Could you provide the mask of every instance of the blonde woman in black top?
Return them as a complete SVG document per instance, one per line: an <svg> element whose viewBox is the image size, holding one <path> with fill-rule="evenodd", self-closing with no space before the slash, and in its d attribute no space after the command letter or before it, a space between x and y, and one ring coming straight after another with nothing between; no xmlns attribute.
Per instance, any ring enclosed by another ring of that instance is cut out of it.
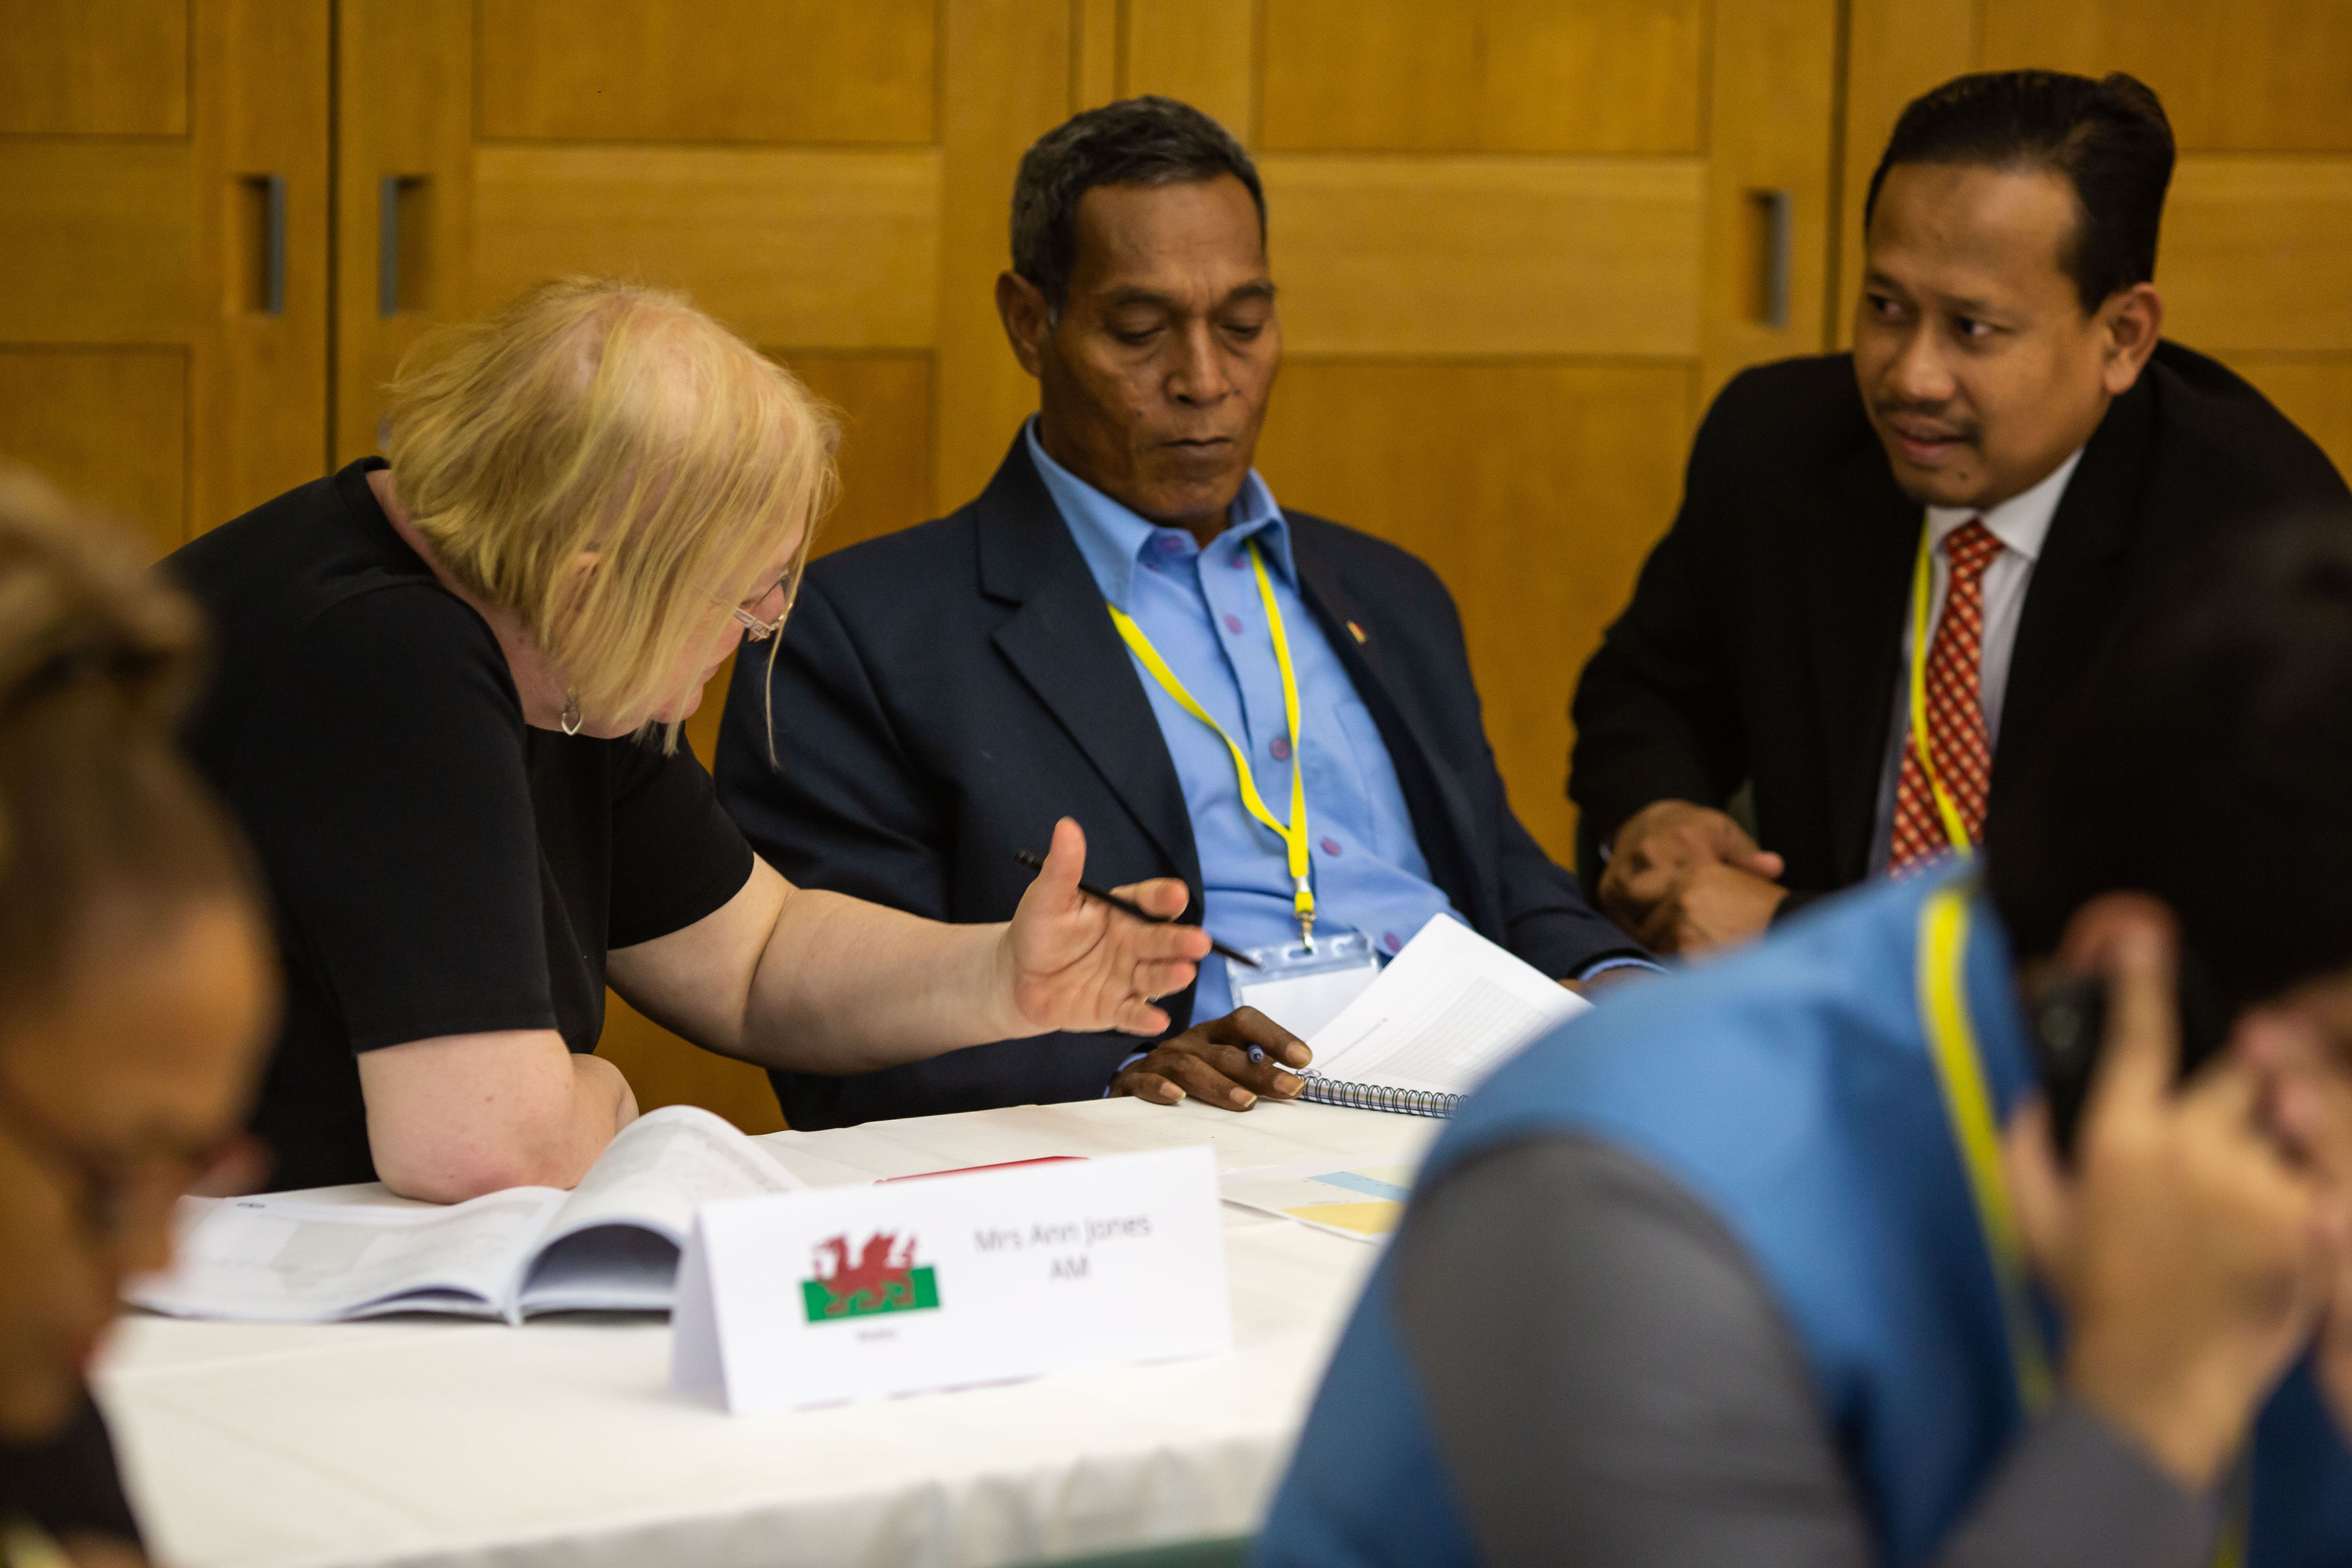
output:
<svg viewBox="0 0 2352 1568"><path fill-rule="evenodd" d="M277 1153L277 1188L381 1178L402 1194L447 1202L523 1183L571 1186L636 1110L619 1071L594 1055L607 983L644 1011L702 1046L765 1066L859 1073L1003 1037L1111 1027L1148 1036L1167 1026L1151 999L1182 990L1209 944L1198 928L1137 921L1077 895L1084 840L1039 803L1053 854L1013 921L951 927L788 882L752 855L676 733L709 677L746 636L762 641L781 624L833 479L834 421L787 373L674 295L574 279L541 287L499 315L423 343L390 390L387 453L289 493L187 545L166 564L210 609L222 636L219 668L191 742L257 847L274 897L289 1000L255 1126ZM1165 879L1128 890L1154 914L1182 912L1182 883Z"/></svg>
<svg viewBox="0 0 2352 1568"><path fill-rule="evenodd" d="M84 1388L85 1369L114 1312L121 1277L165 1263L174 1197L206 1173L236 1180L242 1115L275 1009L268 930L231 828L173 746L170 730L187 684L196 615L22 471L0 469L0 1564L15 1568L134 1563L141 1553L103 1423Z"/></svg>

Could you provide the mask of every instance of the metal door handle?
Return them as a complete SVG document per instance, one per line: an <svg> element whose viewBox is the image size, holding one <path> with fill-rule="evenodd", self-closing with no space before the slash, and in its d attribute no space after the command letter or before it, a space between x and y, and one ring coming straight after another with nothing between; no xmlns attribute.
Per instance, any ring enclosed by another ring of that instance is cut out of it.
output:
<svg viewBox="0 0 2352 1568"><path fill-rule="evenodd" d="M287 234L286 211L286 176L281 174L270 174L261 177L265 196L264 279L262 313L273 316L284 314L286 297Z"/></svg>
<svg viewBox="0 0 2352 1568"><path fill-rule="evenodd" d="M259 231L246 227L236 236L239 243L236 254L238 309L275 317L284 314L286 293L286 176L280 174L238 175L236 180L242 195L236 208L238 226L254 223Z"/></svg>
<svg viewBox="0 0 2352 1568"><path fill-rule="evenodd" d="M1750 193L1762 220L1761 276L1759 301L1762 324L1774 329L1787 329L1791 320L1793 233L1793 197L1787 189L1769 189Z"/></svg>
<svg viewBox="0 0 2352 1568"><path fill-rule="evenodd" d="M381 178L379 203L379 313L386 319L405 310L429 310L429 258L419 247L428 237L430 216L425 204L428 183L427 176L391 174ZM402 279L403 209L418 232L408 237L409 259L419 276Z"/></svg>
<svg viewBox="0 0 2352 1568"><path fill-rule="evenodd" d="M399 309L399 212L404 177L386 174L380 183L379 282L379 314L386 319L397 315Z"/></svg>

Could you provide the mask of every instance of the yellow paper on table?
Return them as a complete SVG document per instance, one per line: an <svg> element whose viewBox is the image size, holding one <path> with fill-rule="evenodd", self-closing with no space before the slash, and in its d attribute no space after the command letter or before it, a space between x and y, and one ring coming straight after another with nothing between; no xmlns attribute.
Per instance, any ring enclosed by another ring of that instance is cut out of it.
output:
<svg viewBox="0 0 2352 1568"><path fill-rule="evenodd" d="M1392 1200L1304 1205L1285 1210L1286 1214L1311 1224L1331 1226L1364 1236L1384 1236L1394 1230L1403 1212L1403 1204Z"/></svg>
<svg viewBox="0 0 2352 1568"><path fill-rule="evenodd" d="M1392 1233L1401 1220L1414 1173L1409 1165L1348 1165L1328 1159L1228 1172L1221 1178L1220 1194L1227 1203L1359 1239L1373 1242Z"/></svg>

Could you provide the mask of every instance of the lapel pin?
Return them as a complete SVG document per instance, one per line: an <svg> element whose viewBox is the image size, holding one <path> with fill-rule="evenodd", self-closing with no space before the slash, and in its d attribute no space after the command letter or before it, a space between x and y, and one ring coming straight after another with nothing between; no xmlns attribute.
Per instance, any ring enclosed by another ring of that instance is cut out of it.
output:
<svg viewBox="0 0 2352 1568"><path fill-rule="evenodd" d="M1349 620L1345 624L1355 639L1360 646L1368 642L1367 633L1353 620Z"/></svg>

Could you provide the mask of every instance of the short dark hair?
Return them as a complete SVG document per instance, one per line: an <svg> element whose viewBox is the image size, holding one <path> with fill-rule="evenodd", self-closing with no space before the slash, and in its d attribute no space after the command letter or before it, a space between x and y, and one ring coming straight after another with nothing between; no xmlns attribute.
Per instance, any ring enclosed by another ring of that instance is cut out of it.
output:
<svg viewBox="0 0 2352 1568"><path fill-rule="evenodd" d="M1075 263L1076 212L1086 191L1108 184L1162 185L1234 176L1244 185L1256 205L1262 242L1265 235L1265 205L1259 175L1241 143L1215 120L1188 104L1165 97L1142 95L1079 113L1039 139L1024 155L1016 176L1011 214L1013 270L1037 288L1056 318L1066 303L1068 283Z"/></svg>
<svg viewBox="0 0 2352 1568"><path fill-rule="evenodd" d="M2130 75L2116 72L2098 80L2057 71L2031 69L1963 75L1911 101L1898 121L1868 188L1863 216L1866 229L1887 174L1897 163L1969 164L2002 168L2042 168L2066 176L2079 205L2075 230L2060 255L2061 268L2074 281L2085 313L2095 310L2115 292L2153 279L2163 205L2175 161L2174 135L2156 92Z"/></svg>
<svg viewBox="0 0 2352 1568"><path fill-rule="evenodd" d="M2200 558L2170 589L2149 595L2090 677L2062 742L2032 760L2004 801L1986 848L1990 892L2020 958L2049 955L2075 910L2103 892L2137 889L2164 900L2179 921L2184 947L2198 957L2219 1002L2232 1013L2352 964L2352 522L2330 513L2245 530Z"/></svg>

